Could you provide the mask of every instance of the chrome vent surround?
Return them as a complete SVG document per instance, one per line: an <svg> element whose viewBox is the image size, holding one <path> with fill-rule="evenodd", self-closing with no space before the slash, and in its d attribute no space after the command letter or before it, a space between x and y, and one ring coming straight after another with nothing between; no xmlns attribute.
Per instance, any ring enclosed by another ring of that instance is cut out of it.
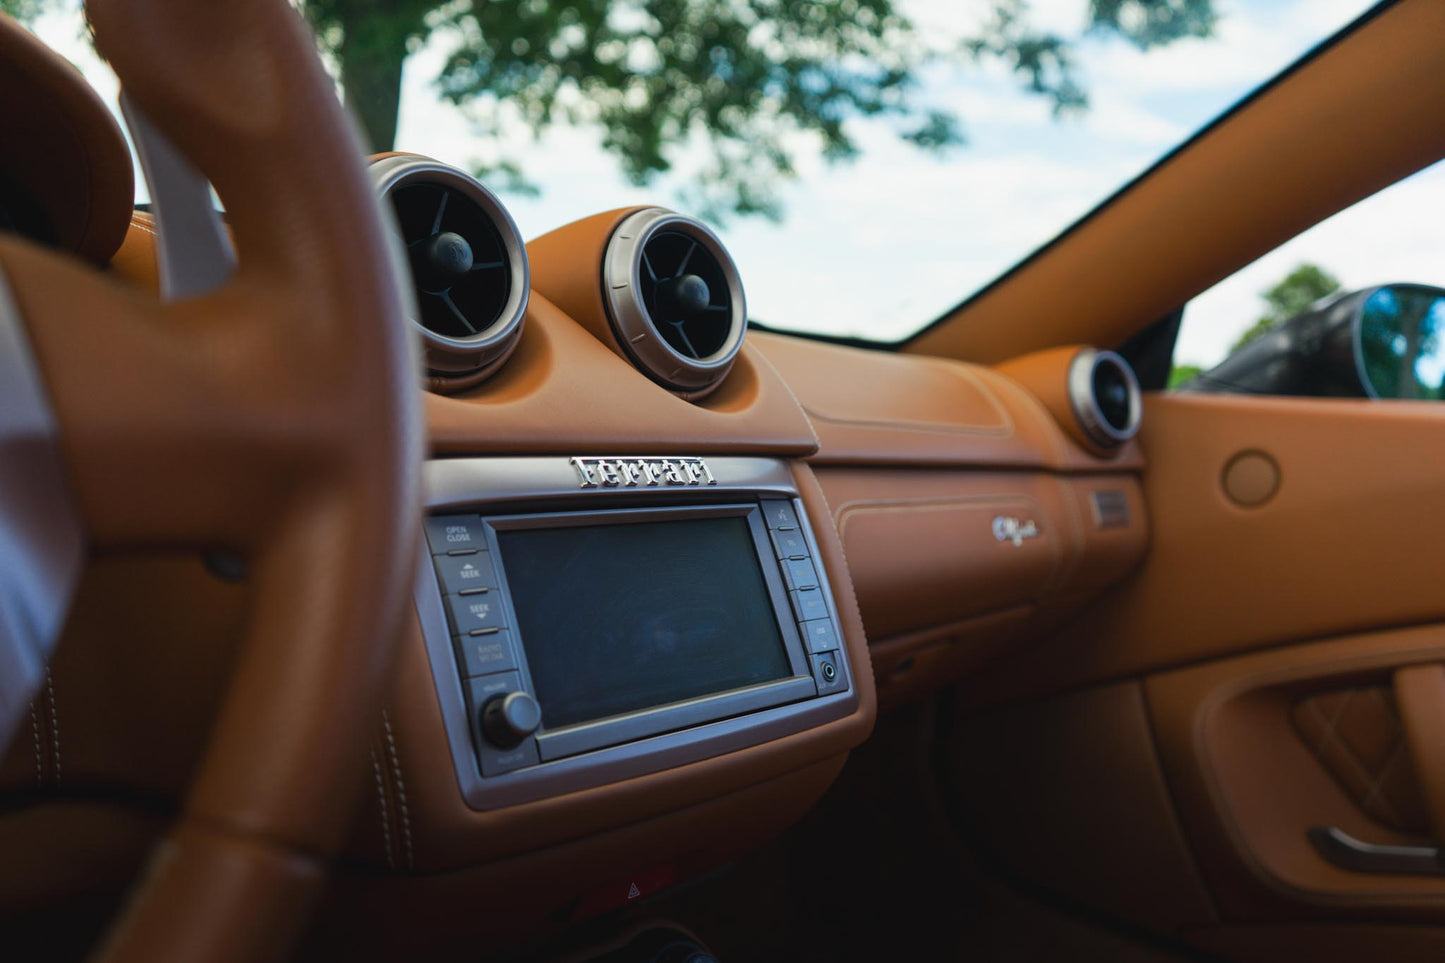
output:
<svg viewBox="0 0 1445 963"><path fill-rule="evenodd" d="M714 388L725 377L742 345L747 323L745 299L737 267L717 236L699 221L664 209L648 208L632 213L616 228L608 242L603 259L603 288L610 322L619 343L641 370L668 389L695 396Z"/></svg>
<svg viewBox="0 0 1445 963"><path fill-rule="evenodd" d="M1137 434L1142 416L1142 399L1138 381L1129 363L1115 352L1085 348L1078 353L1070 365L1067 376L1069 401L1083 431L1093 443L1106 450L1117 448Z"/></svg>
<svg viewBox="0 0 1445 963"><path fill-rule="evenodd" d="M374 162L370 169L378 192L391 209L403 243L415 291L416 313L412 319L422 334L427 368L442 384L469 385L495 368L510 354L520 336L530 289L530 274L524 243L514 221L495 195L473 177L458 169L418 155L393 155Z"/></svg>

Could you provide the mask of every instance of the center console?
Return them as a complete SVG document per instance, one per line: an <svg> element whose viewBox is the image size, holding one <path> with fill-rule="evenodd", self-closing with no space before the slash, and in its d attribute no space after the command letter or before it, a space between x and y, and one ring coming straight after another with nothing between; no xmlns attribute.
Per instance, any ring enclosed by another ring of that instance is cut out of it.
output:
<svg viewBox="0 0 1445 963"><path fill-rule="evenodd" d="M427 467L428 511L425 547L414 594L461 794L473 809L492 809L576 791L738 750L833 721L854 712L859 701L832 593L807 516L787 464L772 459L719 457L440 459Z"/></svg>

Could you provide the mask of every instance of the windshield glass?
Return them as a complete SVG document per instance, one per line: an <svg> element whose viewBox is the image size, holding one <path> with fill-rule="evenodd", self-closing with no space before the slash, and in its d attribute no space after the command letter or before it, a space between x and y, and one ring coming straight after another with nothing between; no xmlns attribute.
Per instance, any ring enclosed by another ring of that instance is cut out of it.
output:
<svg viewBox="0 0 1445 963"><path fill-rule="evenodd" d="M314 24L325 56L374 145L424 153L475 172L501 195L527 238L603 209L654 202L705 218L717 228L741 268L752 318L775 328L889 342L915 333L1037 248L1218 114L1363 11L1363 0L905 0L610 2L368 0L294 0ZM66 0L0 0L0 8L25 13L40 36L77 65L112 103L116 82L90 50L77 4Z"/></svg>

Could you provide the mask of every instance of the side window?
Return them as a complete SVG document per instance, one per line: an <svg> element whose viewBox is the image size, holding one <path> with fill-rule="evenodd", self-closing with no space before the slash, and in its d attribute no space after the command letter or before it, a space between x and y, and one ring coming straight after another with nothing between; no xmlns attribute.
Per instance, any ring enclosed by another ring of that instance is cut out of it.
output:
<svg viewBox="0 0 1445 963"><path fill-rule="evenodd" d="M1437 227L1440 213L1445 211L1445 165L1443 161L1386 189L1302 233L1193 299L1184 310L1169 382L1170 390L1329 397L1437 400L1445 395L1445 233Z"/></svg>

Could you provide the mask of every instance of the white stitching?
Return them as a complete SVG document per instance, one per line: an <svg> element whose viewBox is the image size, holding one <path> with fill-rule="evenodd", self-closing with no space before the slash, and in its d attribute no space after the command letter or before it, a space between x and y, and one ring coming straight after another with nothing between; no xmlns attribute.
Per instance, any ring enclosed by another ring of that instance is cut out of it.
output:
<svg viewBox="0 0 1445 963"><path fill-rule="evenodd" d="M405 856L405 868L410 869L414 866L412 837L409 821L409 813L398 753L389 719L384 709L382 715L389 751L394 781L397 789L398 803L401 819Z"/></svg>
<svg viewBox="0 0 1445 963"><path fill-rule="evenodd" d="M55 689L52 676L47 669L46 678L46 685L49 703L52 743L52 750L54 765L54 780L57 787L61 784L61 745L56 704Z"/></svg>
<svg viewBox="0 0 1445 963"><path fill-rule="evenodd" d="M373 749L370 753L378 793L383 839L387 862L389 868L395 868L391 834L389 813L386 800L382 772L376 753Z"/></svg>
<svg viewBox="0 0 1445 963"><path fill-rule="evenodd" d="M754 354L765 363L782 385L784 389L803 417L814 443L814 455L820 454L822 450L822 445L808 408L802 404L792 387L766 353L755 345L751 345Z"/></svg>
<svg viewBox="0 0 1445 963"><path fill-rule="evenodd" d="M35 704L33 700L29 705L34 747L36 783L37 788L43 788L43 764L41 740L39 720Z"/></svg>

